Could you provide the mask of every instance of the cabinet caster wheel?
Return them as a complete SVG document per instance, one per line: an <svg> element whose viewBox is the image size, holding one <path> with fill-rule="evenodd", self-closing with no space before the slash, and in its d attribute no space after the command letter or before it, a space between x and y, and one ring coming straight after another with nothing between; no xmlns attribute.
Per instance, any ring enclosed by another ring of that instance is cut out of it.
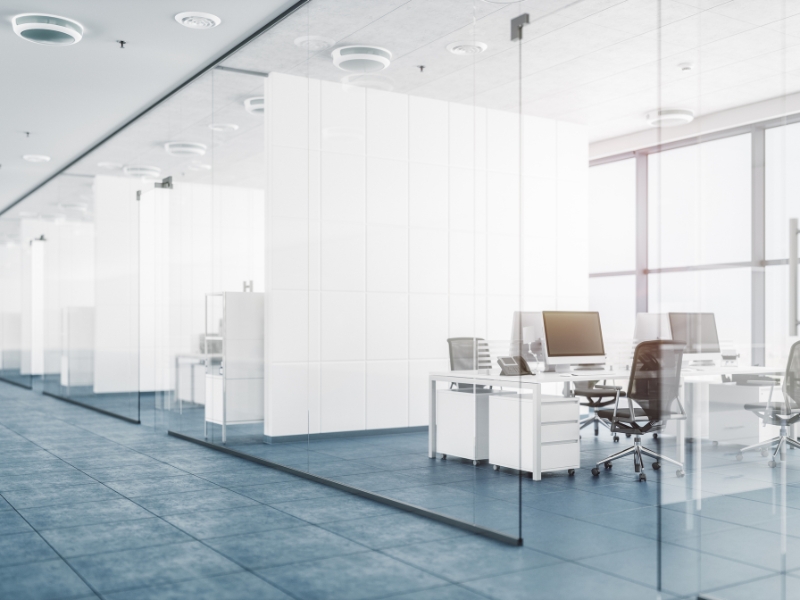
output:
<svg viewBox="0 0 800 600"><path fill-rule="evenodd" d="M768 465L770 468L774 468L778 465L777 464L774 460L770 460L768 463Z"/></svg>
<svg viewBox="0 0 800 600"><path fill-rule="evenodd" d="M599 476L599 470L597 467L593 467L595 468L592 468L591 472L593 476Z"/></svg>
<svg viewBox="0 0 800 600"><path fill-rule="evenodd" d="M676 476L679 478L681 478L685 476L685 472L681 469L680 469L676 471Z"/></svg>
<svg viewBox="0 0 800 600"><path fill-rule="evenodd" d="M740 451L740 453L737 453L735 458L736 458L737 461L742 461L743 459L743 455Z"/></svg>
<svg viewBox="0 0 800 600"><path fill-rule="evenodd" d="M497 465L493 465L493 470L495 471L499 471L499 466Z"/></svg>
<svg viewBox="0 0 800 600"><path fill-rule="evenodd" d="M658 434L656 433L653 434L653 439L658 439Z"/></svg>
<svg viewBox="0 0 800 600"><path fill-rule="evenodd" d="M656 462L652 465L653 470L659 470L661 467L660 463Z"/></svg>
<svg viewBox="0 0 800 600"><path fill-rule="evenodd" d="M613 465L611 461L607 461L604 463L605 469L611 469Z"/></svg>
<svg viewBox="0 0 800 600"><path fill-rule="evenodd" d="M619 436L615 435L614 437L613 435L613 442L617 443L618 441L619 443Z"/></svg>
<svg viewBox="0 0 800 600"><path fill-rule="evenodd" d="M646 480L646 476L644 472L641 472L639 476L639 481L641 482L645 482Z"/></svg>
<svg viewBox="0 0 800 600"><path fill-rule="evenodd" d="M624 434L626 435L626 438L630 438L631 436L631 434L629 433Z"/></svg>
<svg viewBox="0 0 800 600"><path fill-rule="evenodd" d="M479 463L479 461L475 460L472 461L473 466L477 466Z"/></svg>
<svg viewBox="0 0 800 600"><path fill-rule="evenodd" d="M719 446L719 442L715 440L716 441L712 441L712 445L713 447L717 447Z"/></svg>
<svg viewBox="0 0 800 600"><path fill-rule="evenodd" d="M568 475L570 476L574 476L575 472L575 470L573 469L568 469Z"/></svg>
<svg viewBox="0 0 800 600"><path fill-rule="evenodd" d="M765 449L761 449L761 455L762 457L766 457L768 455L768 451Z"/></svg>

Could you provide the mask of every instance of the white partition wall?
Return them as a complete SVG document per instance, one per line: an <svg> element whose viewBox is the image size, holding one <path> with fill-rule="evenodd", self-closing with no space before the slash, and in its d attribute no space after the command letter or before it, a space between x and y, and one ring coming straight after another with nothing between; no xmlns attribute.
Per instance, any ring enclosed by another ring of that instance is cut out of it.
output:
<svg viewBox="0 0 800 600"><path fill-rule="evenodd" d="M265 433L268 437L427 425L427 373L448 367L446 338L475 335L492 340L508 340L513 310L587 308L587 137L582 126L531 117L524 117L523 206L519 206L519 117L511 113L273 73L265 82L266 107L267 201Z"/></svg>

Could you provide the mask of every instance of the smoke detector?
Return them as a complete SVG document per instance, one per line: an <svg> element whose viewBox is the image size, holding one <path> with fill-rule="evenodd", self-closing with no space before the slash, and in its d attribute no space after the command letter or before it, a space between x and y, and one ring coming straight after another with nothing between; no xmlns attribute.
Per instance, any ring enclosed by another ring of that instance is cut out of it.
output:
<svg viewBox="0 0 800 600"><path fill-rule="evenodd" d="M383 48L368 46L346 46L335 49L332 53L334 65L345 71L357 73L372 73L383 70L389 66L392 56L391 52Z"/></svg>
<svg viewBox="0 0 800 600"><path fill-rule="evenodd" d="M210 29L216 27L221 23L221 19L213 14L208 13L189 11L191 12L183 12L175 15L175 20L180 24L191 29Z"/></svg>
<svg viewBox="0 0 800 600"><path fill-rule="evenodd" d="M97 166L100 168L110 170L117 170L122 168L123 166L122 164L113 162L105 161L97 162Z"/></svg>
<svg viewBox="0 0 800 600"><path fill-rule="evenodd" d="M265 97L251 97L244 101L245 110L251 114L263 114L265 107Z"/></svg>
<svg viewBox="0 0 800 600"><path fill-rule="evenodd" d="M319 36L303 36L295 39L294 44L298 47L313 53L325 50L334 45L334 40Z"/></svg>
<svg viewBox="0 0 800 600"><path fill-rule="evenodd" d="M134 165L123 167L124 174L135 177L139 177L158 178L161 172L160 168L154 166Z"/></svg>
<svg viewBox="0 0 800 600"><path fill-rule="evenodd" d="M238 130L239 126L237 124L229 123L212 123L208 125L209 129L215 132L232 132Z"/></svg>
<svg viewBox="0 0 800 600"><path fill-rule="evenodd" d="M447 45L447 50L456 55L475 55L484 52L488 47L484 42L460 41Z"/></svg>
<svg viewBox="0 0 800 600"><path fill-rule="evenodd" d="M47 14L24 13L12 18L12 26L15 33L22 38L34 43L48 45L71 45L79 42L82 38L84 30L83 26L74 20L59 16Z"/></svg>
<svg viewBox="0 0 800 600"><path fill-rule="evenodd" d="M27 154L22 157L25 161L33 163L40 163L49 162L51 159L51 157L46 155L32 154Z"/></svg>
<svg viewBox="0 0 800 600"><path fill-rule="evenodd" d="M694 120L694 114L691 110L679 109L664 109L650 112L646 117L649 125L656 127L672 127L687 124Z"/></svg>
<svg viewBox="0 0 800 600"><path fill-rule="evenodd" d="M164 148L167 153L173 156L202 156L206 153L207 147L205 144L192 142L182 142L169 142L164 144Z"/></svg>

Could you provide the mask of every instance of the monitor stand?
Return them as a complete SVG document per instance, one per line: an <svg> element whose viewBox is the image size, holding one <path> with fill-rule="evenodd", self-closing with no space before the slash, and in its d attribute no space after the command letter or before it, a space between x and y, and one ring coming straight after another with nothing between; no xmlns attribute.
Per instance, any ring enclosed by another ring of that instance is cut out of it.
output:
<svg viewBox="0 0 800 600"><path fill-rule="evenodd" d="M689 362L689 367L712 367L716 366L715 360L710 359L697 359Z"/></svg>
<svg viewBox="0 0 800 600"><path fill-rule="evenodd" d="M573 371L600 371L605 369L605 363L596 363L592 364L583 364L573 365L572 368Z"/></svg>

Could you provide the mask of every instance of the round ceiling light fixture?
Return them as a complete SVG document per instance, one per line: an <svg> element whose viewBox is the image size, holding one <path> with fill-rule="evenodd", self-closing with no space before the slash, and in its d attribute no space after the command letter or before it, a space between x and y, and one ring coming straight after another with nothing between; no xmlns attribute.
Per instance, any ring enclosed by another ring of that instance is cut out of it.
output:
<svg viewBox="0 0 800 600"><path fill-rule="evenodd" d="M345 71L357 73L373 73L386 69L390 64L392 53L384 48L369 46L346 46L335 49L332 53L333 61L335 66Z"/></svg>
<svg viewBox="0 0 800 600"><path fill-rule="evenodd" d="M237 124L229 123L212 123L208 125L209 129L215 132L232 132L238 130L239 126Z"/></svg>
<svg viewBox="0 0 800 600"><path fill-rule="evenodd" d="M694 119L694 114L691 110L681 109L664 109L650 112L646 117L649 125L655 127L673 127L691 123Z"/></svg>
<svg viewBox="0 0 800 600"><path fill-rule="evenodd" d="M299 37L294 40L294 44L298 47L313 53L325 50L334 45L334 40L320 36L315 36L305 36Z"/></svg>
<svg viewBox="0 0 800 600"><path fill-rule="evenodd" d="M106 161L102 161L97 163L97 167L108 170L117 170L122 168L123 166L122 164L113 162Z"/></svg>
<svg viewBox="0 0 800 600"><path fill-rule="evenodd" d="M447 50L453 54L463 56L473 55L482 53L488 48L487 44L481 42L463 41L457 41L446 46Z"/></svg>
<svg viewBox="0 0 800 600"><path fill-rule="evenodd" d="M123 167L123 171L127 176L137 177L158 178L161 172L160 168L154 166L138 165L131 165Z"/></svg>
<svg viewBox="0 0 800 600"><path fill-rule="evenodd" d="M677 65L681 72L688 72L693 71L694 67L693 63L689 62L685 62Z"/></svg>
<svg viewBox="0 0 800 600"><path fill-rule="evenodd" d="M175 20L180 24L191 29L198 29L202 30L209 29L216 27L221 24L221 19L213 14L200 12L188 11L190 12L183 12L175 15Z"/></svg>
<svg viewBox="0 0 800 600"><path fill-rule="evenodd" d="M207 147L205 144L193 142L184 142L179 141L175 142L169 142L164 144L164 148L167 153L173 156L202 156L206 153Z"/></svg>
<svg viewBox="0 0 800 600"><path fill-rule="evenodd" d="M33 163L40 163L49 162L52 158L46 155L34 154L27 154L22 157L25 161Z"/></svg>
<svg viewBox="0 0 800 600"><path fill-rule="evenodd" d="M60 16L48 14L25 13L12 17L12 28L19 37L34 43L46 45L72 45L81 41L84 31L83 26L76 21Z"/></svg>
<svg viewBox="0 0 800 600"><path fill-rule="evenodd" d="M265 99L262 95L262 97L252 97L245 100L244 103L245 110L249 113L254 115L263 114L265 109Z"/></svg>

